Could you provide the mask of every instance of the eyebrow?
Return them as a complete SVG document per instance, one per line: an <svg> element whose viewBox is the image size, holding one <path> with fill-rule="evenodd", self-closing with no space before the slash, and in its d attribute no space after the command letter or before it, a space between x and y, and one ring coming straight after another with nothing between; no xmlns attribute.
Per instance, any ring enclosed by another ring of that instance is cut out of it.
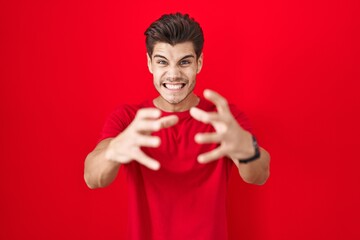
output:
<svg viewBox="0 0 360 240"><path fill-rule="evenodd" d="M190 55L185 55L184 57L180 59L180 61L185 59L188 58L194 58L196 57L192 54L188 54ZM166 59L164 60L169 60L167 58L161 55L157 54L153 56L153 58L157 58L155 57Z"/></svg>
<svg viewBox="0 0 360 240"><path fill-rule="evenodd" d="M188 58L195 58L195 56L191 54L190 54L188 55L187 55L180 59L180 61L185 59Z"/></svg>

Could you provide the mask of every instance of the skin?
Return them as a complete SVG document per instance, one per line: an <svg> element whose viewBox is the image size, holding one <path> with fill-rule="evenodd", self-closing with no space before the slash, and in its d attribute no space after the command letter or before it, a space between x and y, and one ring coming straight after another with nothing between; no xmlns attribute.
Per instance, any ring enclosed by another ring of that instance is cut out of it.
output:
<svg viewBox="0 0 360 240"><path fill-rule="evenodd" d="M159 96L154 101L155 106L163 111L172 112L179 112L188 110L198 103L198 97L193 92L196 81L196 75L202 70L203 54L197 59L192 42L179 43L174 46L162 42L155 44L152 56L147 55L149 71L153 74L154 85L159 94ZM166 84L176 85L183 88L180 89L170 89L165 87Z"/></svg>
<svg viewBox="0 0 360 240"><path fill-rule="evenodd" d="M216 92L209 90L204 90L204 97L215 104L218 112L209 113L195 107L191 108L190 113L192 117L202 122L212 124L215 130L215 133L199 133L195 135L195 141L200 144L209 143L218 143L219 147L211 151L198 156L198 161L205 164L218 159L221 157L226 156L233 160L239 171L239 173L243 180L248 183L260 185L264 184L268 178L270 173L269 169L270 159L269 153L264 149L260 147L260 158L254 161L245 164L239 163L238 159L245 159L249 158L255 154L255 150L252 143L252 135L241 127L233 116L230 110L226 99Z"/></svg>
<svg viewBox="0 0 360 240"><path fill-rule="evenodd" d="M160 109L167 112L178 112L190 110L191 116L196 120L214 125L215 133L197 133L194 140L199 144L212 143L218 143L219 147L211 151L198 156L198 161L204 164L215 161L221 157L226 156L233 160L239 171L240 175L245 182L261 185L265 183L269 176L269 169L270 157L266 150L260 148L260 158L247 164L240 164L237 159L245 159L254 155L255 151L252 145L252 135L241 127L231 113L226 99L216 92L209 90L204 90L204 97L216 105L217 112L206 112L196 107L200 99L193 92L196 81L196 76L201 70L203 62L203 54L197 59L192 42L179 43L174 46L160 42L155 44L152 56L147 55L149 71L153 74L154 85L159 95L154 101L155 108L139 109L132 123L121 133L116 137L102 140L86 158L84 176L87 185L91 188L106 187L116 178L120 165L135 161L155 171L161 167L159 162L143 153L140 147L158 147L162 142L157 136L151 136L151 133L173 126L178 122L177 116L173 115L162 117Z"/></svg>

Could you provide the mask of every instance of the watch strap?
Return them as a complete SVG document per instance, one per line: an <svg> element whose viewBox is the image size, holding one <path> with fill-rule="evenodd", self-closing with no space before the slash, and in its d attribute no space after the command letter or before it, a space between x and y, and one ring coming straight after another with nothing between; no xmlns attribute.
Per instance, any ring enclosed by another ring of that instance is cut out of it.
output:
<svg viewBox="0 0 360 240"><path fill-rule="evenodd" d="M254 135L252 135L252 143L255 150L255 152L254 156L251 157L246 159L238 159L239 163L247 163L255 160L259 158L260 156L260 150L256 139Z"/></svg>

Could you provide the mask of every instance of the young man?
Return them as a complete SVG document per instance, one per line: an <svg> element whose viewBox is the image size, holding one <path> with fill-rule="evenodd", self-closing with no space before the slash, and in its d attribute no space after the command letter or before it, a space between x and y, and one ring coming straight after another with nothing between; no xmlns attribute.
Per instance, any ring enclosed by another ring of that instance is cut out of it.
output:
<svg viewBox="0 0 360 240"><path fill-rule="evenodd" d="M263 149L257 146L256 140L249 131L249 125L245 116L216 92L209 90L204 91L204 98L196 96L193 91L196 83L196 76L201 70L203 62L202 46L204 41L202 29L190 16L177 13L162 16L145 31L149 71L153 74L154 85L159 94L157 98L135 106L125 105L117 109L108 120L105 125L100 142L85 160L85 181L90 188L106 187L116 178L120 165L124 168L127 175L129 194L129 228L130 239L142 240L147 239L167 240L182 239L211 239L215 240L227 238L226 208L226 190L231 168L234 164L244 181L253 184L264 184L269 175L269 154Z"/></svg>

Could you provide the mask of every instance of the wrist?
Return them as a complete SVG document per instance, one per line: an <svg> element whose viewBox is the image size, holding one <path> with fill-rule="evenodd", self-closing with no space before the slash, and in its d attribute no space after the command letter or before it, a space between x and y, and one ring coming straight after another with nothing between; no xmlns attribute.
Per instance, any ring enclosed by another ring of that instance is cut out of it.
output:
<svg viewBox="0 0 360 240"><path fill-rule="evenodd" d="M254 161L260 158L260 149L256 139L254 135L251 135L251 139L252 151L253 152L251 156L250 154L250 157L244 158L237 158L239 163L246 164L246 163Z"/></svg>

